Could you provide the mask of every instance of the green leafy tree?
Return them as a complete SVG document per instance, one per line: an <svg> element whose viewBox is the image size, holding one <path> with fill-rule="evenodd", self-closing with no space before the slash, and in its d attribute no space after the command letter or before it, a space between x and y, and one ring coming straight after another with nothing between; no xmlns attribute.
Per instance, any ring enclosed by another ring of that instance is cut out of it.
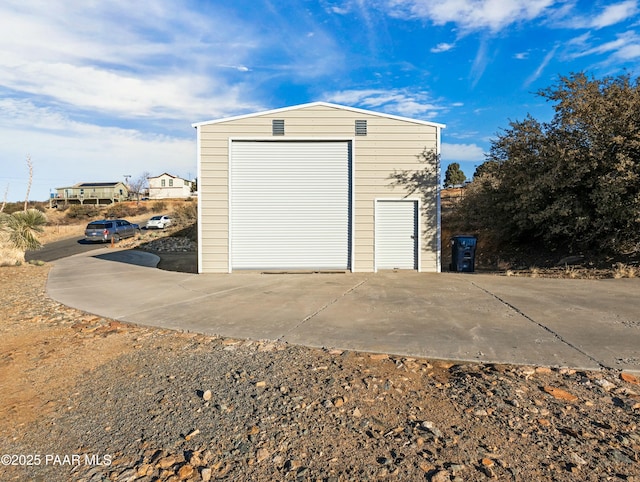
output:
<svg viewBox="0 0 640 482"><path fill-rule="evenodd" d="M459 163L453 161L447 168L445 174L444 183L445 187L450 187L456 185L462 184L466 181L466 177L464 173L460 168Z"/></svg>
<svg viewBox="0 0 640 482"><path fill-rule="evenodd" d="M504 242L544 245L549 249L589 250L614 253L640 251L640 114L640 79L632 80L627 74L598 80L581 73L559 78L558 84L537 92L540 96L553 103L555 114L551 122L542 123L528 115L523 121L514 121L493 140L487 159L489 164L474 180L475 188L467 194L463 204L465 208L482 205L485 210L475 222L491 230Z"/></svg>

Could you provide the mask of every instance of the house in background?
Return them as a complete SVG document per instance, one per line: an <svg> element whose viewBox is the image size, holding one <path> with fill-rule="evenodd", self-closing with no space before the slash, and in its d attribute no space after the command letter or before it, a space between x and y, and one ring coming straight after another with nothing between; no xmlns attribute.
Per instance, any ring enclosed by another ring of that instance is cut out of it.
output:
<svg viewBox="0 0 640 482"><path fill-rule="evenodd" d="M79 183L72 186L56 188L56 196L52 200L52 205L65 204L86 204L105 205L128 200L129 196L129 191L126 185L122 182L112 182Z"/></svg>
<svg viewBox="0 0 640 482"><path fill-rule="evenodd" d="M335 270L370 272L386 269L403 269L433 272L440 272L440 241L439 160L442 124L320 102L191 124L197 129L198 175L198 272L203 273L228 272L245 269L260 270ZM398 183L397 173L418 174L428 172L420 192Z"/></svg>
<svg viewBox="0 0 640 482"><path fill-rule="evenodd" d="M158 176L148 178L149 184L149 199L153 200L175 198L188 198L192 196L192 192L193 182L167 173L164 173Z"/></svg>

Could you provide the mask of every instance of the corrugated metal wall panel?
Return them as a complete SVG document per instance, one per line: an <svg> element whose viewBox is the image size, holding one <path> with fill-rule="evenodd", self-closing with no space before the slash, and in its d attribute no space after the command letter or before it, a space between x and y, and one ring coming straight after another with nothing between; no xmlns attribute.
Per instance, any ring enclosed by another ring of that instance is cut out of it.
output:
<svg viewBox="0 0 640 482"><path fill-rule="evenodd" d="M376 200L375 236L375 256L377 269L417 269L417 202L404 200Z"/></svg>
<svg viewBox="0 0 640 482"><path fill-rule="evenodd" d="M350 144L345 141L315 141L311 142L293 141L233 141L231 148L231 269L349 269L350 199Z"/></svg>

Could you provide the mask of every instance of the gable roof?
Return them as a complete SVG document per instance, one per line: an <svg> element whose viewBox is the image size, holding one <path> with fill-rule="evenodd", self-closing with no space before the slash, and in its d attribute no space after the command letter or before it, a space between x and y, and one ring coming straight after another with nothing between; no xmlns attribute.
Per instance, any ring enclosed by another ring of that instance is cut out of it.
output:
<svg viewBox="0 0 640 482"><path fill-rule="evenodd" d="M238 120L266 115L286 112L306 108L319 106L332 108L350 111L356 113L381 117L419 124L427 125L439 128L445 128L447 125L428 121L420 120L383 113L331 103L323 102L311 102L287 107L230 117L200 122L192 124L192 127L197 128L201 126L214 124Z"/></svg>
<svg viewBox="0 0 640 482"><path fill-rule="evenodd" d="M172 175L166 172L163 173L157 176L150 176L146 179L156 179L161 177L166 176L176 179L181 179L188 182L193 182L184 178L180 178L182 177Z"/></svg>

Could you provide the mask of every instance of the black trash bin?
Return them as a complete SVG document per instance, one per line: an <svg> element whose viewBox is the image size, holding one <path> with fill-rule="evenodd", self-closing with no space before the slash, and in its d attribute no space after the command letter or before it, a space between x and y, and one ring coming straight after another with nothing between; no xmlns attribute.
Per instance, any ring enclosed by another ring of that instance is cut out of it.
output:
<svg viewBox="0 0 640 482"><path fill-rule="evenodd" d="M475 264L475 255L477 240L475 236L460 235L452 237L451 241L452 251L452 261L450 266L450 270L456 272L474 272Z"/></svg>

